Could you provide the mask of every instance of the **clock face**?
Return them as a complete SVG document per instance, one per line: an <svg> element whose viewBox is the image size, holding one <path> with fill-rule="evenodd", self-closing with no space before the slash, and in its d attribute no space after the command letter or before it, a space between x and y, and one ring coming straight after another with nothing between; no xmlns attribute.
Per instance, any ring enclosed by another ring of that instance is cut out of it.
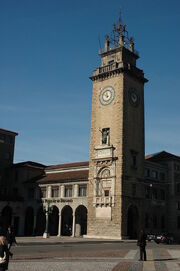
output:
<svg viewBox="0 0 180 271"><path fill-rule="evenodd" d="M114 99L115 93L114 89L110 86L105 87L103 90L102 89L99 97L99 99L102 105L107 105L111 103Z"/></svg>
<svg viewBox="0 0 180 271"><path fill-rule="evenodd" d="M139 104L139 99L140 101L139 95L138 95L136 90L134 89L130 89L129 92L129 100L131 105L135 107L137 107Z"/></svg>

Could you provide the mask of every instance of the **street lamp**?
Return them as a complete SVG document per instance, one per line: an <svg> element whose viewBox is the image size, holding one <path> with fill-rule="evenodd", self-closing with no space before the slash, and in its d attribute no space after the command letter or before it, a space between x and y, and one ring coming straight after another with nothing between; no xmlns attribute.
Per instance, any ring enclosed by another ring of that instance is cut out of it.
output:
<svg viewBox="0 0 180 271"><path fill-rule="evenodd" d="M43 238L49 238L49 214L51 214L53 210L52 206L51 208L50 205L50 201L47 201L47 205L45 206L43 210L45 214L46 218L46 222L45 231L43 235Z"/></svg>

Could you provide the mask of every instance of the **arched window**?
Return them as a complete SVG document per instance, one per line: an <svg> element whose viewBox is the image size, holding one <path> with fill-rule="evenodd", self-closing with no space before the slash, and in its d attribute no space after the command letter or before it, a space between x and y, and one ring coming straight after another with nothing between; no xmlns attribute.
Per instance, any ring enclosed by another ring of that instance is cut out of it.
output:
<svg viewBox="0 0 180 271"><path fill-rule="evenodd" d="M106 168L102 171L101 176L103 178L108 178L110 175L110 170L107 168Z"/></svg>

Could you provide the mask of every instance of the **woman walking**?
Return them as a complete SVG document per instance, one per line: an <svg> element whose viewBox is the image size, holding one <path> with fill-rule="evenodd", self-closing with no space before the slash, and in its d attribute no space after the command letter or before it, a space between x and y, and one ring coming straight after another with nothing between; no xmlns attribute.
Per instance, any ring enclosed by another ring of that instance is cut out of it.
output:
<svg viewBox="0 0 180 271"><path fill-rule="evenodd" d="M6 243L6 238L4 236L0 236L0 271L4 271L8 269L8 261L9 257L8 250Z"/></svg>

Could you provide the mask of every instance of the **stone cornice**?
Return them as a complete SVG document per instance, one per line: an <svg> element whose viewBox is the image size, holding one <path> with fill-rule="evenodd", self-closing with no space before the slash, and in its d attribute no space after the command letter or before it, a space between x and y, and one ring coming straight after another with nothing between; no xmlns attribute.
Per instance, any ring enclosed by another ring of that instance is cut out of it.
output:
<svg viewBox="0 0 180 271"><path fill-rule="evenodd" d="M93 81L101 81L107 79L111 77L117 76L122 73L124 73L128 74L132 76L137 80L142 82L145 83L149 81L144 77L144 75L143 71L132 65L128 63L124 63L120 62L122 63L113 63L113 64L102 67L97 68L94 72L92 76L89 78Z"/></svg>

